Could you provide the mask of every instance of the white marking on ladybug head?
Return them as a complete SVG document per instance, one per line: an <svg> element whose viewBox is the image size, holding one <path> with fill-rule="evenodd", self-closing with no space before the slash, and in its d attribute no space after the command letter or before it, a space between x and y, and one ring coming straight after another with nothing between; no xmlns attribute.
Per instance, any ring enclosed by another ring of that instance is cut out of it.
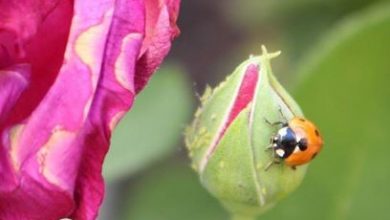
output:
<svg viewBox="0 0 390 220"><path fill-rule="evenodd" d="M294 149L293 153L297 153L301 151L298 145L294 148Z"/></svg>
<svg viewBox="0 0 390 220"><path fill-rule="evenodd" d="M278 134L279 135L282 137L286 136L288 133L288 128L286 127L279 129Z"/></svg>
<svg viewBox="0 0 390 220"><path fill-rule="evenodd" d="M275 151L276 153L279 157L283 157L285 155L285 151L282 149L278 149Z"/></svg>

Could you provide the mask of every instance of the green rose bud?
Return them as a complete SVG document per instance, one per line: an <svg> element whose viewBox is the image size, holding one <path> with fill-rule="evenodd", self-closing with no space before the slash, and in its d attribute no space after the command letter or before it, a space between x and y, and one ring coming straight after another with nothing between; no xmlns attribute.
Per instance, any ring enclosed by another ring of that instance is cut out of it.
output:
<svg viewBox="0 0 390 220"><path fill-rule="evenodd" d="M270 61L280 53L268 53L263 46L263 56L252 56L244 62L223 82L214 89L206 88L205 94L201 98L201 105L195 114L195 119L186 131L186 143L192 162L192 167L199 173L201 182L211 194L218 198L227 209L238 219L251 219L273 206L276 202L298 187L306 173L306 166L299 166L295 170L283 164L273 165L270 169L266 169L267 165L275 159L273 150L266 150L270 145L270 139L277 131L279 127L268 124L266 120L273 122L289 120L295 116L302 116L302 112L296 103L278 82L272 73Z"/></svg>

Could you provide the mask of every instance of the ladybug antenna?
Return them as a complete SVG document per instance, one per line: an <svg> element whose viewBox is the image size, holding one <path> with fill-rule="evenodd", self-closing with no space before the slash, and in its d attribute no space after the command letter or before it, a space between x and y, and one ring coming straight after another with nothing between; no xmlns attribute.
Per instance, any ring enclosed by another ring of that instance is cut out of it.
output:
<svg viewBox="0 0 390 220"><path fill-rule="evenodd" d="M278 109L281 116L285 119L286 119L286 118L282 111L280 106L279 105L279 109Z"/></svg>

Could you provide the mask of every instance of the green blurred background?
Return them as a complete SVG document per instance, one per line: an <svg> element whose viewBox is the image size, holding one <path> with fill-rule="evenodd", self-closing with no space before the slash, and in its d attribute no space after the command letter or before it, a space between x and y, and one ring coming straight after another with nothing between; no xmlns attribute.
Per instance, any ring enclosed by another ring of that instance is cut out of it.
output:
<svg viewBox="0 0 390 220"><path fill-rule="evenodd" d="M179 24L182 34L174 43L171 53L162 67L154 76L146 89L138 96L133 109L119 125L113 136L112 145L104 167L104 175L107 181L106 199L99 220L225 220L229 217L216 200L202 188L195 173L191 170L183 142L183 130L190 121L197 104L197 94L202 93L207 83L213 87L251 54L260 54L260 44L265 44L269 51L281 50L283 54L273 61L274 72L282 83L295 97L308 118L316 122L325 137L324 151L312 163L301 187L271 210L259 218L268 220L281 219L354 219L390 219L390 126L390 2L374 0L231 0L220 1L200 0L188 1L182 0Z"/></svg>

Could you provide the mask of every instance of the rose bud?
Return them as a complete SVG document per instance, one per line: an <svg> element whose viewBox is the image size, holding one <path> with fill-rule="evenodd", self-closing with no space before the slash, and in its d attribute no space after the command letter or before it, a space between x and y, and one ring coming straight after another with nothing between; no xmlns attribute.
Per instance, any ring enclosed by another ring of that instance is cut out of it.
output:
<svg viewBox="0 0 390 220"><path fill-rule="evenodd" d="M263 46L263 56L252 56L244 62L223 82L214 89L206 88L205 94L201 98L201 105L195 114L195 119L186 131L186 143L192 163L192 167L199 173L201 182L206 189L214 196L232 213L235 219L252 219L274 205L277 201L284 197L298 187L306 173L306 165L292 163L288 164L281 158L277 158L279 151L275 151L275 135L282 126L278 124L288 123L293 117L302 118L302 112L297 104L279 83L271 72L270 60L280 53L267 53Z"/></svg>

